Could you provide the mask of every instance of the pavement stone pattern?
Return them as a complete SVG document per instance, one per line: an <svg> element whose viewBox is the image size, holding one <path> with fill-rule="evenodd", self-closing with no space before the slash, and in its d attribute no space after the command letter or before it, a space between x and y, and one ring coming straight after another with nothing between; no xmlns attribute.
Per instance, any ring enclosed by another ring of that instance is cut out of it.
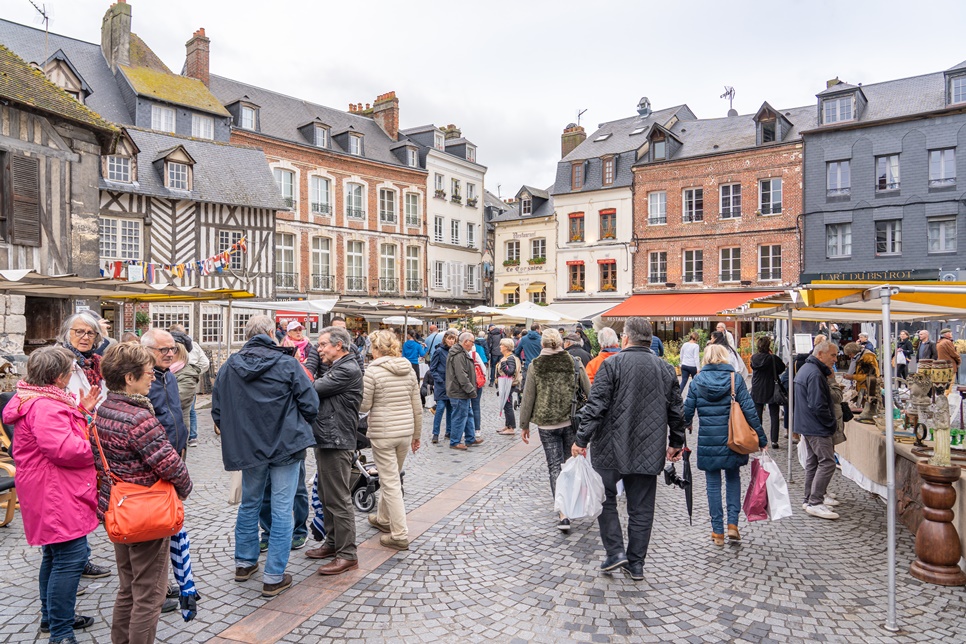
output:
<svg viewBox="0 0 966 644"><path fill-rule="evenodd" d="M597 573L603 554L594 520L575 520L570 536L556 530L543 451L538 447L501 477L413 541L410 551L398 553L280 640L286 642L373 641L495 642L562 641L615 642L785 642L812 641L853 642L966 641L966 589L924 585L907 575L914 548L913 537L899 525L897 581L900 635L885 632L885 515L883 502L836 475L831 488L842 502L840 521L828 522L801 512L801 473L790 487L795 516L776 522L739 523L744 541L720 548L711 545L703 476L695 470L694 526L688 525L683 492L659 482L655 523L643 582ZM186 505L196 583L203 596L197 620L185 624L176 612L161 617L157 641L174 643L206 641L271 601L260 599L260 579L233 582L234 523L237 506L227 505L228 475L222 469L219 444L206 411L199 411L201 444L187 458L196 489ZM406 508L411 511L499 455L519 440L493 434L502 426L493 389L484 390L482 445L460 453L429 442L432 415L424 415L424 446L406 465ZM0 532L7 563L0 592L0 642L41 642L36 580L41 551L26 545L19 517ZM77 633L79 642L107 642L117 578L81 581L87 592L78 599L78 613L97 617L95 627ZM297 583L314 574L320 563L306 559L303 550L293 552L288 568ZM114 567L112 546L99 528L90 537L94 561ZM357 538L360 542L376 533L361 513L357 517ZM310 478L315 464L310 456L307 463ZM784 450L775 455L784 464Z"/></svg>

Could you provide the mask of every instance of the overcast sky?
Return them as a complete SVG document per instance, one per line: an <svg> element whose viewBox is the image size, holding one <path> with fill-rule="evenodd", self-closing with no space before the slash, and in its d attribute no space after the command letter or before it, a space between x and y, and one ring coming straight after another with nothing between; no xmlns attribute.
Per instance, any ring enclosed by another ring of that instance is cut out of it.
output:
<svg viewBox="0 0 966 644"><path fill-rule="evenodd" d="M736 88L735 108L742 114L753 113L765 99L778 108L812 104L830 77L865 84L944 70L966 59L966 2L890 0L845 2L825 0L647 2L643 0L572 2L566 0L368 1L132 0L133 30L177 73L184 63L184 44L196 28L204 27L211 42L211 72L340 109L351 103L372 102L378 94L394 89L400 99L401 127L455 123L478 148L478 160L487 167L487 189L512 196L522 183L546 187L553 182L562 129L586 108L581 121L590 135L598 123L634 115L637 101L646 94L656 110L686 102L699 118L725 116L729 105L721 96L725 84ZM51 31L96 43L108 0L52 0ZM36 12L27 0L0 0L0 17L34 26Z"/></svg>

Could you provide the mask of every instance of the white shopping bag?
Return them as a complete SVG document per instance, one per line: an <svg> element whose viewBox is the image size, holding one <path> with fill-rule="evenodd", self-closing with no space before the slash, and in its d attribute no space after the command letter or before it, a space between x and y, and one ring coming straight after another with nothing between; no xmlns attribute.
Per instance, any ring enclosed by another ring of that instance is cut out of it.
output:
<svg viewBox="0 0 966 644"><path fill-rule="evenodd" d="M786 482L777 463L767 454L767 453L760 456L760 463L762 467L768 474L766 481L766 488L768 499L768 511L769 519L773 521L786 517L792 516L792 508Z"/></svg>
<svg viewBox="0 0 966 644"><path fill-rule="evenodd" d="M239 504L241 500L242 492L242 472L239 470L230 472L230 486L228 498L228 503L232 505Z"/></svg>
<svg viewBox="0 0 966 644"><path fill-rule="evenodd" d="M554 509L568 518L573 519L586 517L595 518L600 514L605 494L604 487L601 477L592 467L589 460L582 456L569 458L562 467L556 483L555 502Z"/></svg>

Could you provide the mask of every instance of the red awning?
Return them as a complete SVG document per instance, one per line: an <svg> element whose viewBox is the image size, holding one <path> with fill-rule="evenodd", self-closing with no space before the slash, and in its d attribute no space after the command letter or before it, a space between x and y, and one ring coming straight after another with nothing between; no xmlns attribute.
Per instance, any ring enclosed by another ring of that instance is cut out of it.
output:
<svg viewBox="0 0 966 644"><path fill-rule="evenodd" d="M634 295L615 307L603 313L602 317L606 319L623 319L628 317L637 316L653 319L693 321L719 317L721 311L733 309L744 304L753 298L770 296L778 293L773 291L745 291L741 292L662 293Z"/></svg>
<svg viewBox="0 0 966 644"><path fill-rule="evenodd" d="M584 261L582 260L569 260L565 263L569 266L582 265L584 265Z"/></svg>
<svg viewBox="0 0 966 644"><path fill-rule="evenodd" d="M604 259L598 259L597 262L599 264L616 264L616 259L612 258L606 258Z"/></svg>

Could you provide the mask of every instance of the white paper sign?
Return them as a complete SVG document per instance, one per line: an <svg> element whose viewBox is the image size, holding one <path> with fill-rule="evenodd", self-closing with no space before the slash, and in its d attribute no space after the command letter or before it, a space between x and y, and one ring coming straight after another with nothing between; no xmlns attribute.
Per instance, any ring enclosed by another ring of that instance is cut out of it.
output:
<svg viewBox="0 0 966 644"><path fill-rule="evenodd" d="M137 264L128 265L127 270L128 280L132 282L140 282L144 280L144 270L142 266Z"/></svg>
<svg viewBox="0 0 966 644"><path fill-rule="evenodd" d="M794 334L794 342L796 354L811 354L813 347L812 335L805 333L807 334Z"/></svg>

